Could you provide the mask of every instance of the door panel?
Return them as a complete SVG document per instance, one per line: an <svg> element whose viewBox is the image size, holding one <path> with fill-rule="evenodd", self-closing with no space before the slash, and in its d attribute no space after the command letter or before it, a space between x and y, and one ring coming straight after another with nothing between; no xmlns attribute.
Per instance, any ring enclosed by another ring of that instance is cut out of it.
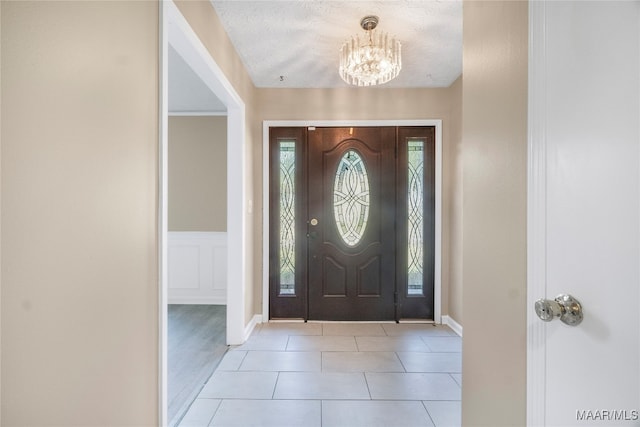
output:
<svg viewBox="0 0 640 427"><path fill-rule="evenodd" d="M306 245L300 243L300 239L306 235L306 191L302 191L305 187L305 170L304 163L306 144L306 128L270 128L270 207L271 217L269 234L270 238L269 276L270 286L269 310L271 318L306 318L307 314L306 251Z"/></svg>
<svg viewBox="0 0 640 427"><path fill-rule="evenodd" d="M346 267L330 256L326 255L323 258L323 275L322 286L323 288L322 295L327 296L347 296L347 271Z"/></svg>
<svg viewBox="0 0 640 427"><path fill-rule="evenodd" d="M528 308L531 312L529 358L542 372L529 372L529 423L548 426L595 425L640 425L640 318L638 308L640 297L640 223L640 128L640 2L533 2L533 46L543 48L544 55L536 60L530 79L544 92L530 91L532 112L530 125L541 138L532 140L533 180L542 195L532 194L538 203L530 207L542 236L535 239L543 244L529 247L538 263L530 263L538 280L528 282L531 289L546 288L533 298L553 299L559 294L571 294L581 302L585 319L577 326L568 326L557 320L545 324L533 314L533 300ZM564 388L563 381L572 385Z"/></svg>
<svg viewBox="0 0 640 427"><path fill-rule="evenodd" d="M361 296L379 296L383 294L380 276L381 266L381 261L379 256L375 256L366 263L358 268L357 281L357 294Z"/></svg>
<svg viewBox="0 0 640 427"><path fill-rule="evenodd" d="M398 131L398 171L397 212L397 252L396 257L398 265L404 268L397 268L398 298L398 318L403 319L434 319L434 275L435 245L435 127L400 127Z"/></svg>
<svg viewBox="0 0 640 427"><path fill-rule="evenodd" d="M393 320L395 316L394 294L395 290L394 223L395 207L395 160L394 156L395 128L317 128L309 133L308 187L308 236L309 318L316 320ZM359 173L351 173L348 167L359 168Z"/></svg>

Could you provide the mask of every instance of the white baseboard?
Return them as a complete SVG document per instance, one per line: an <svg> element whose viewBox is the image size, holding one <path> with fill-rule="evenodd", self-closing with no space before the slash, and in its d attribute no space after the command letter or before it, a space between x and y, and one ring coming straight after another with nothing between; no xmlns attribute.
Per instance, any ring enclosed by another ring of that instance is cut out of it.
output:
<svg viewBox="0 0 640 427"><path fill-rule="evenodd" d="M244 335L244 342L248 339L255 328L255 326L263 321L262 316L263 315L257 314L253 316L253 317L249 323L245 328Z"/></svg>
<svg viewBox="0 0 640 427"><path fill-rule="evenodd" d="M199 297L193 296L168 296L167 303L170 304L193 305L227 305L226 296Z"/></svg>
<svg viewBox="0 0 640 427"><path fill-rule="evenodd" d="M457 322L454 319L447 315L443 315L442 318L442 323L449 326L453 331L461 337L462 337L463 333L463 327Z"/></svg>

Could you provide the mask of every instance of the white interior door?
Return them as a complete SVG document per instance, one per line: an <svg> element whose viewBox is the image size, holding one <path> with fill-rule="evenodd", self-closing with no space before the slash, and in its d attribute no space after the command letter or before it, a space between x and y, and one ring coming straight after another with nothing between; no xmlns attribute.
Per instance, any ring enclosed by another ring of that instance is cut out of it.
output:
<svg viewBox="0 0 640 427"><path fill-rule="evenodd" d="M640 1L578 2L530 2L530 118L529 259L528 424L553 426L586 425L640 425L640 139ZM583 304L584 321L574 328L556 320L546 323L538 319L533 311L533 301L539 298L552 299L563 293L571 294Z"/></svg>

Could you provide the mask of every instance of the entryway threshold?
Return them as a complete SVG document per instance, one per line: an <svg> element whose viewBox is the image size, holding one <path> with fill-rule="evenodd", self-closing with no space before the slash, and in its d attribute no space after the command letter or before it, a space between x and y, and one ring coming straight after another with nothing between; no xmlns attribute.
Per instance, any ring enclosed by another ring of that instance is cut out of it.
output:
<svg viewBox="0 0 640 427"><path fill-rule="evenodd" d="M325 323L348 324L369 323L392 324L398 323L409 324L429 324L438 325L434 320L418 319L402 319L397 322L395 320L383 321L373 320L375 321L339 321L317 320L309 320L305 322L307 323ZM305 323L303 319L270 319L265 323Z"/></svg>

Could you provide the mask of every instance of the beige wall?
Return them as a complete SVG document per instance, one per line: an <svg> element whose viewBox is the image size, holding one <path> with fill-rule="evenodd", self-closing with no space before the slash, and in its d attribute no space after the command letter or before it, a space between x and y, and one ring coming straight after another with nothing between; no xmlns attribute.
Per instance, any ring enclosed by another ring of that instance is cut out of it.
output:
<svg viewBox="0 0 640 427"><path fill-rule="evenodd" d="M463 425L510 426L525 424L526 358L526 254L527 84L528 4L523 1L464 1L463 112L463 279L464 344L463 349Z"/></svg>
<svg viewBox="0 0 640 427"><path fill-rule="evenodd" d="M246 124L246 165L248 180L245 185L247 192L247 205L250 200L255 206L259 203L260 193L255 194L254 189L255 177L257 173L251 153L260 150L262 134L261 124L257 118L257 102L255 98L256 90L242 62L236 52L210 2L204 1L178 0L176 4L189 23L245 104ZM244 320L247 325L254 315L261 312L261 289L257 292L257 286L251 282L261 273L254 272L254 266L262 260L254 261L261 252L257 248L261 248L262 242L261 234L253 232L254 221L259 221L260 212L254 207L251 212L246 212L245 219L245 226L247 233L245 260L247 268L248 287L245 292L245 307Z"/></svg>
<svg viewBox="0 0 640 427"><path fill-rule="evenodd" d="M459 125L459 120L451 117L452 90L449 88L435 89L347 88L338 89L257 89L260 114L259 120L361 120L443 119L443 189L450 188L451 174L450 147L451 135L457 131L451 129L452 123ZM442 274L442 315L449 314L448 292L449 272L449 225L451 192L443 190L443 224L442 243L443 247ZM259 189L262 187L262 147L253 152L254 160L254 186ZM255 280L255 294L261 295L262 283L261 268L256 267ZM254 222L255 235L262 235L262 219L259 215ZM256 259L261 259L262 255L261 247L255 247ZM257 312L261 312L261 307L256 307ZM262 212L261 203L258 211Z"/></svg>
<svg viewBox="0 0 640 427"><path fill-rule="evenodd" d="M449 152L449 143L451 119L451 90L447 88L441 89L398 89L376 88L358 89L354 88L332 89L255 89L242 63L229 40L219 19L209 3L182 0L177 2L179 8L245 103L247 123L246 127L249 179L247 186L248 198L253 202L253 212L247 215L248 243L247 263L252 270L247 273L252 286L247 289L245 321L249 321L254 314L262 313L262 120L348 120L403 119L443 119L443 187L451 187ZM443 262L443 297L442 314L449 314L448 292L449 269L449 232L446 228L443 232ZM448 192L443 193L443 226L448 227L451 205Z"/></svg>
<svg viewBox="0 0 640 427"><path fill-rule="evenodd" d="M462 109L463 105L462 100L463 77L461 76L451 85L451 120L448 150L448 186L445 190L449 197L449 215L443 221L445 230L448 230L448 251L443 248L443 252L448 254L448 311L450 316L462 326L463 322L462 294L463 286L462 268L463 250L463 184L462 135Z"/></svg>
<svg viewBox="0 0 640 427"><path fill-rule="evenodd" d="M227 165L227 116L201 116L195 117L173 116L168 119L168 231L226 231Z"/></svg>
<svg viewBox="0 0 640 427"><path fill-rule="evenodd" d="M158 421L157 147L158 143L158 4L153 2L0 2L2 24L1 197L1 385L3 425L47 424L156 425ZM262 242L262 120L443 119L445 187L453 190L444 194L443 213L453 231L443 233L443 245L452 259L444 261L443 280L453 283L442 313L457 316L463 278L465 327L463 413L466 425L516 425L524 423L525 345L526 72L527 2L466 2L464 13L464 85L445 89L385 89L285 90L255 89L209 2L179 1L178 6L246 104L248 196L254 203L253 213L245 215L248 233L247 266L260 265ZM261 266L247 273L253 284L246 291L245 323L261 310ZM460 89L464 100L462 140L455 135L459 130ZM463 256L461 272L457 262L461 243Z"/></svg>
<svg viewBox="0 0 640 427"><path fill-rule="evenodd" d="M261 120L364 120L387 119L419 119L440 118L449 114L450 95L448 89L423 89L417 88L399 89L381 88L374 88L300 89L258 89Z"/></svg>
<svg viewBox="0 0 640 427"><path fill-rule="evenodd" d="M158 255L157 240L158 148L158 2L2 2L1 26L2 96L1 163L2 227L1 246L2 425L158 425Z"/></svg>

